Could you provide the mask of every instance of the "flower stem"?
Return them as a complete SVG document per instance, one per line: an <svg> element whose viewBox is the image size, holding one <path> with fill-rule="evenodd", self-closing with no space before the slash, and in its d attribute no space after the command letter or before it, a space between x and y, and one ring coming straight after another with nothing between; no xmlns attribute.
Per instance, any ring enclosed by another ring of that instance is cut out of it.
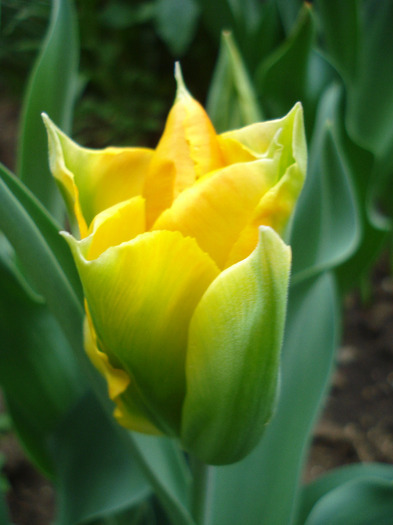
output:
<svg viewBox="0 0 393 525"><path fill-rule="evenodd" d="M210 502L210 479L211 470L210 466L193 457L192 460L192 467L194 480L193 489L192 511L195 522L198 525L208 525L208 517Z"/></svg>

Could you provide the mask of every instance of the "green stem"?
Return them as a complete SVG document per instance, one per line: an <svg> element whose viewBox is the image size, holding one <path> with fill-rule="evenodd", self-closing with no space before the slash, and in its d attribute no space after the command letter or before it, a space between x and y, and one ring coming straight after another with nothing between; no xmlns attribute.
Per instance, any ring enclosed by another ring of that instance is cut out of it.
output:
<svg viewBox="0 0 393 525"><path fill-rule="evenodd" d="M194 479L192 507L192 511L195 522L198 525L207 525L208 521L208 512L210 504L210 489L211 467L195 458L192 458L192 467Z"/></svg>

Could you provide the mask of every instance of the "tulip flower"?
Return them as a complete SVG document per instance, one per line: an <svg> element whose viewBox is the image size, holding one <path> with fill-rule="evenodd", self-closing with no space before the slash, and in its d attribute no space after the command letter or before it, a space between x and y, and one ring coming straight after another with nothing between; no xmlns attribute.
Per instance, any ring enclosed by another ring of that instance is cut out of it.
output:
<svg viewBox="0 0 393 525"><path fill-rule="evenodd" d="M290 264L290 249L282 239L304 181L306 162L302 109L299 103L282 119L259 123L218 135L203 108L190 96L177 70L178 90L157 148L108 148L100 151L82 148L69 139L45 116L49 138L50 166L66 201L70 213L78 223L79 237L63 233L71 248L84 289L86 313L85 348L92 362L107 380L109 395L115 404L115 416L121 425L138 432L172 436L180 440L183 447L207 463L224 464L240 460L256 446L274 409L279 375L279 357L284 327Z"/></svg>

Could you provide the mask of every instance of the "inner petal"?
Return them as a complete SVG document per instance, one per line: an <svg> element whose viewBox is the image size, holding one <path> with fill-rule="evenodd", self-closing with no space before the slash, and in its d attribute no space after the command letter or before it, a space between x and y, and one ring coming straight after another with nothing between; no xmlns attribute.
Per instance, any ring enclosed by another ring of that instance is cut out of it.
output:
<svg viewBox="0 0 393 525"><path fill-rule="evenodd" d="M192 187L182 193L169 209L160 216L153 226L153 230L179 230L183 235L195 238L202 249L209 254L219 267L223 268L232 247L241 232L251 219L255 210L264 194L275 184L277 177L277 167L278 159L264 159L242 164L234 164L204 177Z"/></svg>

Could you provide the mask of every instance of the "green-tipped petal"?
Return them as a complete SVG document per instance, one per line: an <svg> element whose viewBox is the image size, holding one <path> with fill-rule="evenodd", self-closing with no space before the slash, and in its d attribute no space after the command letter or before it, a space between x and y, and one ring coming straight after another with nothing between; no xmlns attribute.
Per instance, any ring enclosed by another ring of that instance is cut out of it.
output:
<svg viewBox="0 0 393 525"><path fill-rule="evenodd" d="M111 147L100 150L94 150L81 147L73 141L54 125L54 124L45 113L43 117L48 132L50 168L59 185L71 216L76 216L82 238L86 235L87 229L94 217L100 212L120 202L142 194L144 180L152 158L153 150L145 148L121 148Z"/></svg>
<svg viewBox="0 0 393 525"><path fill-rule="evenodd" d="M181 438L185 448L207 463L214 464L227 464L242 459L256 446L274 409L279 373L279 358L284 326L291 255L289 248L270 227L261 227L258 246L248 258L222 272L207 290L196 309L190 325L186 366L187 391L183 411Z"/></svg>
<svg viewBox="0 0 393 525"><path fill-rule="evenodd" d="M272 155L272 142L276 142L277 147L284 147L283 164L288 166L294 162L298 163L303 176L305 175L307 162L307 151L304 132L303 113L302 105L298 102L290 111L287 115L280 119L273 120L252 124L239 129L223 133L219 137L220 144L223 151L230 149L235 141L242 146L242 150L257 157L264 155L268 152ZM230 158L231 162L235 162L236 158ZM277 135L279 132L279 139L277 142Z"/></svg>
<svg viewBox="0 0 393 525"><path fill-rule="evenodd" d="M185 387L185 376L184 367L188 328L191 317L201 297L219 272L213 261L200 249L195 240L183 237L179 232L158 231L141 234L131 241L109 248L93 260L88 260L91 238L76 241L72 236L66 235L74 256L83 286L88 308L97 338L97 347L108 356L111 367L123 370L130 376L130 385L138 394L138 406L144 405L144 409L153 425L164 433L175 435L179 433L181 409Z"/></svg>

